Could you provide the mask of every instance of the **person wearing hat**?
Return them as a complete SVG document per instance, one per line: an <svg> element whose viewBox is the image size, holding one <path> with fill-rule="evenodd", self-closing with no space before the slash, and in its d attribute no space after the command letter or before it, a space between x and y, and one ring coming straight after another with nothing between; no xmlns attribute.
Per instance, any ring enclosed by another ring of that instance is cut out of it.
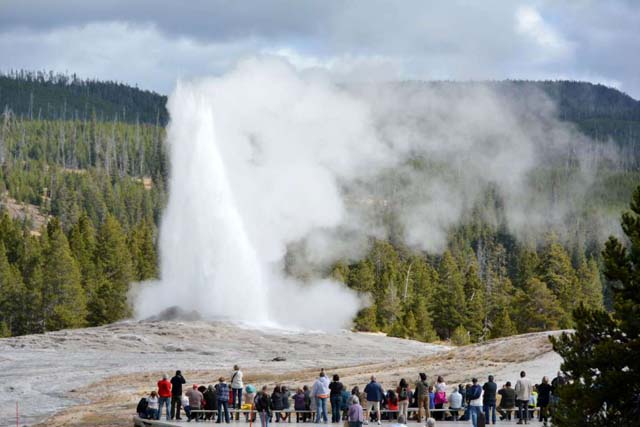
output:
<svg viewBox="0 0 640 427"><path fill-rule="evenodd" d="M218 418L217 423L221 423L223 414L222 410L224 409L225 422L230 424L229 403L229 387L226 383L224 377L219 377L219 382L217 386L218 398Z"/></svg>
<svg viewBox="0 0 640 427"><path fill-rule="evenodd" d="M203 394L198 390L198 384L193 384L192 388L186 392L186 396L189 400L190 412L189 416L188 421L195 419L197 423L201 414L198 412L201 408L202 402L204 398ZM193 412L196 411L196 413Z"/></svg>

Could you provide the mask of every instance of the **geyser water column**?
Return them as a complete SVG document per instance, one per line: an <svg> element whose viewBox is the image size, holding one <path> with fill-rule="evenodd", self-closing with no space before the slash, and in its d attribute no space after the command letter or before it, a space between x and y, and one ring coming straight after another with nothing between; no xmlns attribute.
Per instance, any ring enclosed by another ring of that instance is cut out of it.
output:
<svg viewBox="0 0 640 427"><path fill-rule="evenodd" d="M230 185L226 166L222 158L216 137L213 113L205 96L192 86L178 84L169 104L172 119L167 136L170 144L171 178L169 185L170 201L164 213L159 245L160 249L162 281L144 292L137 305L141 316L157 312L158 308L174 305L206 315L237 320L239 313L250 313L252 320L260 323L268 321L268 309L265 303L267 291L257 255L248 236Z"/></svg>
<svg viewBox="0 0 640 427"><path fill-rule="evenodd" d="M386 159L384 147L374 136L368 108L324 80L303 78L287 64L276 60L251 60L240 64L235 71L226 76L179 84L169 100L170 122L167 135L171 160L168 206L163 215L159 239L161 279L144 285L134 297L137 318L145 318L172 306L198 311L203 316L263 324L331 329L347 325L361 305L359 298L344 286L327 280L306 280L302 283L284 274L284 261L288 246L303 239L315 230L335 228L344 222L345 212L339 185L369 171L377 159Z"/></svg>

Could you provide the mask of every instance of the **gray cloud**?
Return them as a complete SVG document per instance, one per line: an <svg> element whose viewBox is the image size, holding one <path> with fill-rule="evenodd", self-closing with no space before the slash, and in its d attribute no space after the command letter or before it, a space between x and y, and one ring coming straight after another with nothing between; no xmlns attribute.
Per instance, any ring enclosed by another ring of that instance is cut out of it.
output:
<svg viewBox="0 0 640 427"><path fill-rule="evenodd" d="M615 86L638 98L640 94L639 59L634 53L640 51L640 7L637 2L621 0L606 2L587 0L562 3L547 0L474 2L459 0L444 2L405 1L400 3L380 0L358 1L291 1L277 0L254 2L193 0L188 2L143 0L132 2L123 0L83 1L10 0L0 3L0 50L4 55L0 68L33 68L75 72L91 77L115 78L166 92L172 88L177 77L225 72L241 58L248 55L273 54L284 56L299 67L327 69L345 78L490 79L518 78L539 79L565 78L595 81Z"/></svg>

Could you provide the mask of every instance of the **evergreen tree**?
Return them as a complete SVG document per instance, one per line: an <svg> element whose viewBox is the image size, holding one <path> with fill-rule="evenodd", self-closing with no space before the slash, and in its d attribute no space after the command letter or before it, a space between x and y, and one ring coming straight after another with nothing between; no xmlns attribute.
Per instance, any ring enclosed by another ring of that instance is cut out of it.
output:
<svg viewBox="0 0 640 427"><path fill-rule="evenodd" d="M456 327L464 324L466 320L465 315L467 312L467 303L464 292L464 279L452 254L447 250L443 255L440 264L438 272L439 281L435 291L432 303L431 311L433 315L433 324L438 334L442 338L449 338Z"/></svg>
<svg viewBox="0 0 640 427"><path fill-rule="evenodd" d="M9 263L4 245L0 240L0 337L15 335L21 334L24 326L22 317L24 300L23 296L25 291L19 272L16 268Z"/></svg>
<svg viewBox="0 0 640 427"><path fill-rule="evenodd" d="M640 261L640 186L633 195L630 211L622 215L622 228L630 243L628 249L616 238L610 237L603 252L605 276L617 284L613 288L613 311L609 313L600 308L590 309L581 304L574 312L575 333L563 333L559 338L551 338L554 349L563 357L562 369L572 380L560 389L560 400L554 418L554 424L561 427L572 426L636 426L640 417L640 359L637 354L640 347Z"/></svg>
<svg viewBox="0 0 640 427"><path fill-rule="evenodd" d="M432 342L437 339L437 335L432 323L432 319L429 310L429 305L425 297L421 296L417 296L414 301L412 307L412 311L414 314L416 325L416 332L415 339L425 342Z"/></svg>
<svg viewBox="0 0 640 427"><path fill-rule="evenodd" d="M82 289L80 272L76 262L71 253L67 239L58 221L54 219L49 222L47 229L47 239L44 254L41 308L42 321L44 326L43 330L52 330L84 326L86 317L86 297Z"/></svg>
<svg viewBox="0 0 640 427"><path fill-rule="evenodd" d="M519 291L514 303L516 310L515 320L519 331L523 333L528 332L551 330L558 329L559 325L564 321L566 314L561 308L555 296L542 281L534 277L526 282L523 289Z"/></svg>
<svg viewBox="0 0 640 427"><path fill-rule="evenodd" d="M594 259L587 261L582 251L580 258L580 263L577 271L578 281L580 286L579 295L580 301L588 308L603 308L603 287L600 278L600 272L597 263Z"/></svg>
<svg viewBox="0 0 640 427"><path fill-rule="evenodd" d="M558 299L560 305L565 312L565 316L560 325L563 329L571 326L571 319L570 314L576 303L576 291L578 287L578 281L569 256L565 249L557 240L554 235L551 237L543 254L542 261L540 265L540 277L545 284L555 295Z"/></svg>
<svg viewBox="0 0 640 427"><path fill-rule="evenodd" d="M499 312L499 314L493 322L491 326L491 338L497 338L514 335L518 332L510 316L507 308L503 307Z"/></svg>
<svg viewBox="0 0 640 427"><path fill-rule="evenodd" d="M101 279L95 285L96 289L89 304L89 320L92 325L97 325L114 322L130 315L130 310L127 299L128 288L134 277L131 256L128 249L125 235L118 221L112 215L108 215L98 231L96 251L96 266Z"/></svg>
<svg viewBox="0 0 640 427"><path fill-rule="evenodd" d="M144 220L134 228L132 234L129 245L134 265L134 278L138 281L143 281L157 277L157 262L153 236L153 229L150 223ZM347 268L347 276L348 274L348 266Z"/></svg>
<svg viewBox="0 0 640 427"><path fill-rule="evenodd" d="M469 333L462 325L458 325L454 330L451 336L451 342L458 346L468 345L471 341Z"/></svg>

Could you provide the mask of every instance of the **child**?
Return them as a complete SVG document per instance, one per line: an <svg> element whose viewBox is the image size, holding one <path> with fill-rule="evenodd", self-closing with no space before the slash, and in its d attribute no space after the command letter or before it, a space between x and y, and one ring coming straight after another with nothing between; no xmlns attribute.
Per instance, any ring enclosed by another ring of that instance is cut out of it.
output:
<svg viewBox="0 0 640 427"><path fill-rule="evenodd" d="M429 396L429 402L430 408L431 410L435 409L435 397L434 388L433 386L429 386L428 390Z"/></svg>
<svg viewBox="0 0 640 427"><path fill-rule="evenodd" d="M157 392L154 389L150 394L149 398L147 398L147 419L154 419L158 420L160 415L159 410L159 401Z"/></svg>
<svg viewBox="0 0 640 427"><path fill-rule="evenodd" d="M354 395L351 399L352 405L349 407L347 420L348 418L349 427L362 427L362 426L364 420L363 409L361 405L358 397Z"/></svg>
<svg viewBox="0 0 640 427"><path fill-rule="evenodd" d="M294 409L296 412L296 422L299 423L300 419L301 414L303 422L306 422L306 412L301 413L297 411L306 411L307 409L305 394L303 388L298 388L296 393L293 397L294 403Z"/></svg>
<svg viewBox="0 0 640 427"><path fill-rule="evenodd" d="M191 408L189 402L189 400L185 395L181 396L181 403L186 415L188 421L189 420L191 419L190 414L190 410Z"/></svg>

